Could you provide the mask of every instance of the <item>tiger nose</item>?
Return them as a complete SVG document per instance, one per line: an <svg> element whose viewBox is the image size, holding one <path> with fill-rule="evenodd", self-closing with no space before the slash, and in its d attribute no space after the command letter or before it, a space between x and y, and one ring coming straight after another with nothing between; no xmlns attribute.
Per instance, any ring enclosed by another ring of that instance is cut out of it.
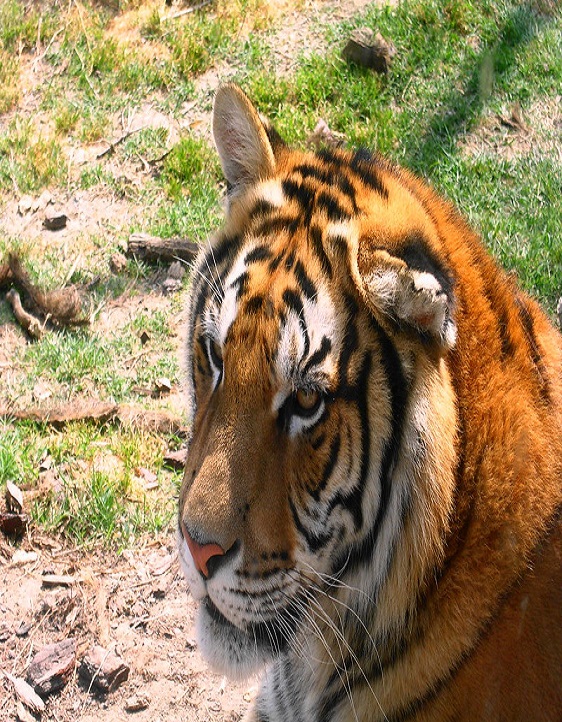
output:
<svg viewBox="0 0 562 722"><path fill-rule="evenodd" d="M181 526L183 536L186 542L194 562L196 569L206 578L210 578L210 573L207 565L210 559L217 556L222 556L226 553L217 543L200 544L192 538L184 523L182 521Z"/></svg>

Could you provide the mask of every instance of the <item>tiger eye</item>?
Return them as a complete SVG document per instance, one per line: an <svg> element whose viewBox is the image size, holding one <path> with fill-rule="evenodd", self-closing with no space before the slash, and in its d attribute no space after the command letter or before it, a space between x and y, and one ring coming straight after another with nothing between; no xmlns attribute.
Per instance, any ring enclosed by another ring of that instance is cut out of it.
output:
<svg viewBox="0 0 562 722"><path fill-rule="evenodd" d="M310 389L298 389L295 395L295 398L298 404L303 410L308 411L312 410L319 403L320 395L318 391Z"/></svg>

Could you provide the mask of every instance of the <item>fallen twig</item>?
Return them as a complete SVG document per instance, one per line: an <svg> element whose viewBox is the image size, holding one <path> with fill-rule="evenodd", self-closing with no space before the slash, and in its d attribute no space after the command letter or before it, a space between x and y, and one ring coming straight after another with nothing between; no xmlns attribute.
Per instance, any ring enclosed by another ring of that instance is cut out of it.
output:
<svg viewBox="0 0 562 722"><path fill-rule="evenodd" d="M44 328L39 319L29 313L23 308L19 294L13 287L6 295L6 298L12 307L14 315L19 324L34 338L39 339L43 334Z"/></svg>
<svg viewBox="0 0 562 722"><path fill-rule="evenodd" d="M188 239L175 237L163 239L158 237L142 233L137 233L130 236L128 242L127 253L147 262L152 262L160 260L170 262L179 259L183 261L189 262L193 261L199 250L199 245Z"/></svg>
<svg viewBox="0 0 562 722"><path fill-rule="evenodd" d="M109 154L114 153L116 146L128 139L128 138L146 128L146 126L142 126L132 130L127 131L126 133L116 140L111 142L107 141L109 144L108 148L103 151L96 156L96 159L100 159Z"/></svg>
<svg viewBox="0 0 562 722"><path fill-rule="evenodd" d="M75 285L49 291L44 291L33 283L17 255L11 253L8 257L8 267L11 274L7 277L22 290L31 302L32 310L39 313L44 318L61 325L76 325L89 323L87 319L82 317L82 299L79 288ZM20 324L36 337L34 332L25 325L30 320L24 315L21 321L14 307L14 312ZM89 290L91 284L83 287L83 290ZM19 296L14 297L15 303L18 303ZM44 327L40 325L41 333ZM4 265L0 269L3 273ZM26 311L22 313L29 315Z"/></svg>
<svg viewBox="0 0 562 722"><path fill-rule="evenodd" d="M0 408L0 419L4 418L18 420L23 420L52 425L57 428L74 421L87 421L99 423L104 423L108 421L116 421L126 426L138 428L157 434L173 434L181 437L187 435L187 430L179 417L165 410L152 410L130 404L118 404L96 400L84 399L78 399L71 402L56 405L15 410L15 409Z"/></svg>
<svg viewBox="0 0 562 722"><path fill-rule="evenodd" d="M214 0L205 0L197 5L196 5L183 10L163 18L161 19L164 21L174 20L186 15L194 12L210 4Z"/></svg>

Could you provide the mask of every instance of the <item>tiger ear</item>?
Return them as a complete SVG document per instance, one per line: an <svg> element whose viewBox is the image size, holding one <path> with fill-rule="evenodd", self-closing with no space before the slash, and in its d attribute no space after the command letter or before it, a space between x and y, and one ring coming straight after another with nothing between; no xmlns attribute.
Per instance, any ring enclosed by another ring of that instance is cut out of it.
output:
<svg viewBox="0 0 562 722"><path fill-rule="evenodd" d="M443 351L452 349L456 343L457 328L454 318L454 280L450 271L437 262L430 254L416 247L409 246L401 250L399 256L382 249L371 250L367 253L358 252L357 266L362 296L374 315L415 333L424 339L434 342Z"/></svg>
<svg viewBox="0 0 562 722"><path fill-rule="evenodd" d="M252 103L239 87L233 84L226 84L219 88L215 97L213 112L213 135L230 192L234 194L257 182L273 175L275 168L275 157L265 127Z"/></svg>

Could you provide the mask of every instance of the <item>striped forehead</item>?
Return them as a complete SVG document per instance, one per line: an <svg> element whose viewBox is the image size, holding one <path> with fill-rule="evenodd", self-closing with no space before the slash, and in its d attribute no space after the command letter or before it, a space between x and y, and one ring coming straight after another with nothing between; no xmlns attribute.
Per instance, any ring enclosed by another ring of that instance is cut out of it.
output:
<svg viewBox="0 0 562 722"><path fill-rule="evenodd" d="M289 171L287 176L268 179L257 184L244 200L245 218L239 246L222 273L220 299L215 296L205 310L204 323L208 332L221 346L225 345L235 321L245 315L267 312L277 325L276 376L294 383L300 369L307 368L307 374L330 375L333 355L336 351L338 337L344 332L338 329L333 298L337 295L330 262L324 246L343 240L345 244L357 231L351 209L355 204L350 185L344 185L343 206L337 200L342 183L340 178L337 188L332 188L327 176L320 181L309 176L317 171L312 166L302 165ZM305 175L317 188L302 185Z"/></svg>
<svg viewBox="0 0 562 722"><path fill-rule="evenodd" d="M235 322L240 316L260 310L278 325L276 357L277 373L282 379L293 379L297 368L305 366L308 359L317 353L317 370L323 366L324 373L329 373L330 366L329 354L323 353L321 359L318 355L320 348L326 345L325 338L334 339L337 335L337 328L335 307L326 279L308 272L305 261L300 259L297 253L288 252L280 272L271 272L271 266L275 264L275 257L265 256L264 247L261 242L256 241L246 246L236 259L224 281L224 294L222 303L216 314L217 338L224 345ZM256 309L252 302L260 300L260 308Z"/></svg>

